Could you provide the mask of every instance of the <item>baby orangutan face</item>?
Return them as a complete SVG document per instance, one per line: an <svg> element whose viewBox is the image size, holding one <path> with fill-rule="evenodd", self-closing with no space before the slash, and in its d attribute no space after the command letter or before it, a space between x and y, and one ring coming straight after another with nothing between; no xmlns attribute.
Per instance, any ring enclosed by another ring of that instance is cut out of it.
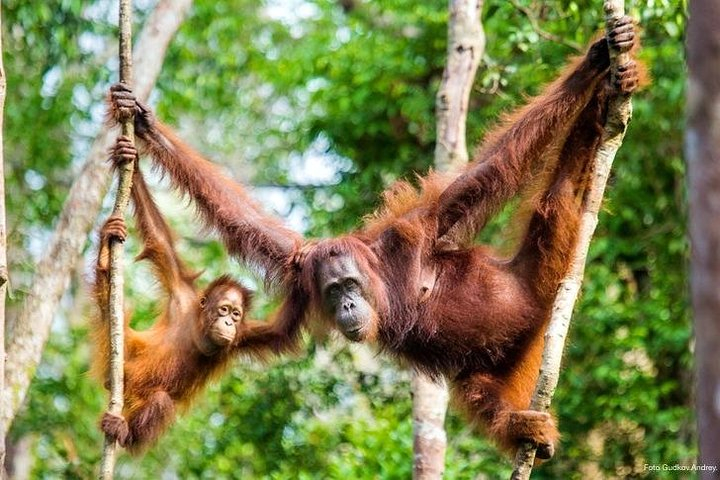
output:
<svg viewBox="0 0 720 480"><path fill-rule="evenodd" d="M245 292L231 286L221 285L209 290L205 296L200 301L203 313L205 340L216 347L222 348L231 344L236 339L244 315L245 301Z"/></svg>

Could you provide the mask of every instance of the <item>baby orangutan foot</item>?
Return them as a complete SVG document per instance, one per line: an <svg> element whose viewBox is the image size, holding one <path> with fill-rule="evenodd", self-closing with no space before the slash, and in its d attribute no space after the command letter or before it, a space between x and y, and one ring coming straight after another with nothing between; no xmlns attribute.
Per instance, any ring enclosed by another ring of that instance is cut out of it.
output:
<svg viewBox="0 0 720 480"><path fill-rule="evenodd" d="M129 435L129 428L127 422L123 416L116 415L109 412L105 412L101 420L101 429L108 437L117 441L122 446L126 446Z"/></svg>
<svg viewBox="0 0 720 480"><path fill-rule="evenodd" d="M546 460L551 458L554 454L554 446L559 436L553 417L548 413L531 410L511 411L508 420L508 434L518 446L524 442L531 442L537 447L536 456L539 459Z"/></svg>
<svg viewBox="0 0 720 480"><path fill-rule="evenodd" d="M127 237L127 229L123 218L119 216L110 216L100 230L101 241L107 243L112 239L119 241L120 243L124 242Z"/></svg>
<svg viewBox="0 0 720 480"><path fill-rule="evenodd" d="M138 156L137 150L129 137L121 135L117 137L116 142L110 152L110 161L117 167L118 167L126 163L135 161Z"/></svg>

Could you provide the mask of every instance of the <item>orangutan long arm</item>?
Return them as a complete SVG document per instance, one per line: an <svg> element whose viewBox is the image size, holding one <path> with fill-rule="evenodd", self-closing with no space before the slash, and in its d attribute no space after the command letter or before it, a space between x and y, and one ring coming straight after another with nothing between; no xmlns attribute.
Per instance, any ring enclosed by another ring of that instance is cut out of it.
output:
<svg viewBox="0 0 720 480"><path fill-rule="evenodd" d="M205 222L218 230L229 252L254 266L264 269L267 281L272 283L284 281L285 272L302 240L302 236L286 227L277 219L264 213L250 198L242 187L222 173L215 165L208 161L179 139L171 130L156 120L148 108L137 101L131 91L121 83L111 87L109 102L111 119L117 120L125 109L135 109L135 134L152 158L155 164L168 173L176 187L194 199Z"/></svg>
<svg viewBox="0 0 720 480"><path fill-rule="evenodd" d="M288 288L287 297L271 322L246 322L243 327L245 331L237 345L238 350L245 352L250 352L261 358L265 357L269 354L282 354L296 351L299 343L301 327L304 323L309 300L305 292L296 285Z"/></svg>
<svg viewBox="0 0 720 480"><path fill-rule="evenodd" d="M282 225L280 221L264 213L250 198L241 186L221 173L217 167L203 158L175 136L169 128L156 121L141 137L155 163L170 175L175 185L195 200L205 221L219 231L226 246L231 254L260 267L270 274L270 280L282 276L285 268L302 239L300 235Z"/></svg>
<svg viewBox="0 0 720 480"><path fill-rule="evenodd" d="M293 256L302 241L302 236L286 227L276 218L266 214L253 202L243 188L225 175L213 164L205 159L177 137L170 128L157 121L148 108L137 101L131 91L121 83L111 86L109 102L111 118L115 120L122 117L121 113L126 109L135 109L135 134L157 165L170 176L175 186L194 199L202 216L207 224L217 229L230 253L251 264L264 269L269 282L282 281Z"/></svg>
<svg viewBox="0 0 720 480"><path fill-rule="evenodd" d="M484 145L466 171L451 184L441 195L438 202L438 223L437 238L443 237L456 223L475 215L474 222L478 230L509 199L516 195L529 181L534 170L538 168L548 148L567 134L568 128L590 99L599 81L605 77L608 70L609 59L606 39L601 39L590 48L586 56L569 67L568 72L549 86L544 93L506 120L508 126L490 134Z"/></svg>

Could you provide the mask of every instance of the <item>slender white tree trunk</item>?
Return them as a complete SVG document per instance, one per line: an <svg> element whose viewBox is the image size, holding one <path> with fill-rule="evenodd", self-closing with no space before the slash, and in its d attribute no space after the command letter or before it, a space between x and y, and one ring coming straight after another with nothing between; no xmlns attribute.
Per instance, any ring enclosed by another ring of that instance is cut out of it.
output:
<svg viewBox="0 0 720 480"><path fill-rule="evenodd" d="M0 34L0 393L5 390L5 379L4 375L5 365L5 302L7 289L8 277L6 230L4 171L4 109L7 87L3 61L3 50L2 39ZM7 432L4 424L0 423L0 477L3 473L6 453L5 437ZM0 12L0 27L3 25Z"/></svg>
<svg viewBox="0 0 720 480"><path fill-rule="evenodd" d="M466 141L466 123L469 99L476 73L485 50L485 37L480 17L484 0L450 0L449 5L450 12L448 30L447 62L440 87L436 99L436 111L437 137L435 153L435 165L438 170L445 171L465 165L469 159Z"/></svg>
<svg viewBox="0 0 720 480"><path fill-rule="evenodd" d="M445 467L445 454L447 439L444 424L448 400L448 390L445 382L435 383L424 374L417 372L413 372L411 385L413 398L413 448L414 452L413 465L413 479L431 480L442 478Z"/></svg>
<svg viewBox="0 0 720 480"><path fill-rule="evenodd" d="M435 165L438 170L448 170L458 168L468 161L466 138L466 121L470 94L477 70L484 51L485 39L480 18L483 0L450 0L449 9L447 63L436 99L437 139L435 153ZM413 402L414 451L413 478L417 480L433 480L442 478L445 467L445 453L447 441L444 423L449 395L445 381L435 383L420 372L413 372L412 384Z"/></svg>
<svg viewBox="0 0 720 480"><path fill-rule="evenodd" d="M5 374L6 387L2 393L2 415L0 422L3 432L9 427L24 399L50 333L50 328L61 296L68 286L73 270L78 263L94 221L98 214L110 174L105 159L113 138L107 130L103 129L92 145L85 164L72 186L59 218L54 234L47 246L45 256L39 261L33 283L17 319L13 335L7 343L8 347ZM146 99L158 77L168 45L190 8L193 0L160 0L140 34L136 43L135 82L135 92L139 99Z"/></svg>
<svg viewBox="0 0 720 480"><path fill-rule="evenodd" d="M691 293L695 327L695 344L697 377L697 412L700 452L699 463L720 469L720 361L717 350L720 343L720 222L720 109L720 3L712 0L695 0L690 3L687 43L689 74L687 89L687 128L685 140L685 152L688 164L690 208L689 212L691 245ZM718 479L718 472L702 471L702 479Z"/></svg>

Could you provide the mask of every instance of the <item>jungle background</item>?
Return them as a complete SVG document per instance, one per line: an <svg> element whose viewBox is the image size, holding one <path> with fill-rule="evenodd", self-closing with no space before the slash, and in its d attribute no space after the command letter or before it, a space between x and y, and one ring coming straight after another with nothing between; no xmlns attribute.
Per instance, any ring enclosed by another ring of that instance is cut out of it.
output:
<svg viewBox="0 0 720 480"><path fill-rule="evenodd" d="M435 133L434 103L446 56L447 1L196 0L169 48L150 102L162 120L177 127L183 137L251 188L262 203L311 236L333 235L355 227L378 205L378 194L395 180L427 171L432 165ZM644 464L692 463L698 453L693 410L692 336L687 282L686 195L682 146L685 75L684 49L685 1L651 0L625 2L642 28L642 58L650 68L653 84L634 98L634 118L617 158L589 258L582 296L576 309L554 405L563 438L554 460L535 470L533 478L624 478L645 476ZM321 333L307 337L303 354L262 365L240 360L143 458L120 457L116 478L409 478L412 467L412 435L409 372L369 349ZM11 279L7 334L12 339L14 315L20 308L73 181L104 118L104 95L117 78L115 1L66 0L36 2L2 1L4 56L8 85L5 113L5 145L8 240ZM96 423L106 404L106 394L87 373L92 361L87 329L93 305L88 291L97 240L94 230L53 321L52 331L25 402L8 435L8 459L17 474L38 478L92 478L103 443ZM603 25L601 1L486 1L481 18L488 40L470 101L468 143L475 146L503 111L518 105L559 73L569 56L579 54ZM180 238L178 245L184 259L202 273L201 282L227 271L262 289L257 277L229 259L213 236L202 233L190 204L153 176L156 196ZM511 464L451 410L446 422L448 436L446 479L508 477ZM146 266L126 263L126 302L138 327L152 321L154 289ZM509 212L504 212L482 238L502 247ZM155 5L152 0L135 1L137 29ZM274 299L261 297L252 315L263 319L272 308ZM106 198L96 226L107 217L113 196ZM127 259L140 250L133 238L125 245ZM679 478L676 472L652 472L653 478Z"/></svg>

